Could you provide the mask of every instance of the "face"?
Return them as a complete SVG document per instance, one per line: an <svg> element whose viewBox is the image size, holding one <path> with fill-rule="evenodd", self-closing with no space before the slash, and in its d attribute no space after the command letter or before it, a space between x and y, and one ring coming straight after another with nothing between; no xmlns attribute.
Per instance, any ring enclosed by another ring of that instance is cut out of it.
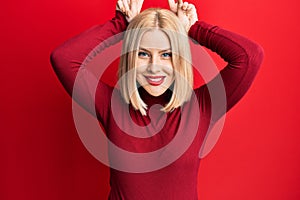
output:
<svg viewBox="0 0 300 200"><path fill-rule="evenodd" d="M158 29L154 29L145 33L141 39L140 44L136 66L137 80L140 85L152 96L159 96L163 94L172 84L174 80L174 72L172 63L172 59L171 46L168 36L162 31Z"/></svg>

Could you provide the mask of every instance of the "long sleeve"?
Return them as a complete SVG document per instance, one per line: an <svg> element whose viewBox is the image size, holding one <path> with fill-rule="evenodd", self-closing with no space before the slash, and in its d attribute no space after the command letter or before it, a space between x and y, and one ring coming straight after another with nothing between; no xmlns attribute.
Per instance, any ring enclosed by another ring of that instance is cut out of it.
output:
<svg viewBox="0 0 300 200"><path fill-rule="evenodd" d="M101 25L97 25L70 39L65 42L54 50L51 54L50 60L54 70L65 89L73 98L77 102L88 111L93 111L95 107L94 102L95 96L92 96L94 89L101 90L102 95L105 96L109 91L108 87L104 84L99 86L97 79L94 74L89 71L84 65L93 59L93 55L96 55L106 48L118 42L122 39L122 34L118 34L126 30L128 24L124 16L121 12L117 11L114 18ZM107 102L106 102L102 102L104 107ZM76 95L72 92L76 89ZM76 88L73 87L76 81ZM104 101L106 97L103 98Z"/></svg>
<svg viewBox="0 0 300 200"><path fill-rule="evenodd" d="M228 64L212 81L196 90L202 109L206 109L212 107L208 109L213 109L211 118L215 123L222 115L233 107L245 94L251 85L258 71L263 59L263 50L258 44L240 35L203 22L197 21L191 28L188 35L195 40L201 45L215 52L223 58ZM222 84L219 83L221 79Z"/></svg>

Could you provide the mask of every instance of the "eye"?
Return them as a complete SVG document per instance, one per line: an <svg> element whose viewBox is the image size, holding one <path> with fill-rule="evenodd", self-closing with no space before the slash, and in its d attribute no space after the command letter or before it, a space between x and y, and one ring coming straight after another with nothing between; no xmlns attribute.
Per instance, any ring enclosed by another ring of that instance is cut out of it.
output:
<svg viewBox="0 0 300 200"><path fill-rule="evenodd" d="M149 57L149 54L146 52L140 51L139 53L138 51L138 56L142 58L145 57Z"/></svg>
<svg viewBox="0 0 300 200"><path fill-rule="evenodd" d="M170 52L165 52L167 53L163 53L162 56L164 58L168 58L172 57L172 53Z"/></svg>

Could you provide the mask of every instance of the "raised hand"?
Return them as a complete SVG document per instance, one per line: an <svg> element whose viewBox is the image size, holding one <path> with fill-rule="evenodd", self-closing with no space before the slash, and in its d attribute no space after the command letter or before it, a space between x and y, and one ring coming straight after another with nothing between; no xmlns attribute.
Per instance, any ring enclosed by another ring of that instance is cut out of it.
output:
<svg viewBox="0 0 300 200"><path fill-rule="evenodd" d="M176 14L184 26L187 32L188 32L190 28L198 19L196 9L194 5L187 2L182 3L184 2L182 0L178 0L177 4L176 2L175 4L175 0L168 0L169 4L170 10Z"/></svg>
<svg viewBox="0 0 300 200"><path fill-rule="evenodd" d="M116 10L117 10L121 11L125 16L128 22L130 22L134 17L140 13L143 3L144 0L119 0L117 1Z"/></svg>

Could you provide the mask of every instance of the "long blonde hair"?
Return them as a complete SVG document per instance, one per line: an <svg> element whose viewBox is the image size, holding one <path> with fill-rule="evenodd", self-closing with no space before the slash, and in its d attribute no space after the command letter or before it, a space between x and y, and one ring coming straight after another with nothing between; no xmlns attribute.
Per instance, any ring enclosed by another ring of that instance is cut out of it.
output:
<svg viewBox="0 0 300 200"><path fill-rule="evenodd" d="M145 10L135 17L129 24L125 33L123 43L118 75L119 79L120 91L126 103L131 103L134 108L140 111L142 115L146 115L147 106L141 98L138 91L136 79L136 61L138 56L138 52L141 39L144 33L155 28L164 32L169 38L171 44L172 56L172 63L174 68L175 78L172 97L162 110L166 112L172 111L174 109L181 106L190 99L192 93L193 81L193 73L191 63L191 55L189 42L186 31L176 15L169 10L157 8L151 8L146 10Z"/></svg>

